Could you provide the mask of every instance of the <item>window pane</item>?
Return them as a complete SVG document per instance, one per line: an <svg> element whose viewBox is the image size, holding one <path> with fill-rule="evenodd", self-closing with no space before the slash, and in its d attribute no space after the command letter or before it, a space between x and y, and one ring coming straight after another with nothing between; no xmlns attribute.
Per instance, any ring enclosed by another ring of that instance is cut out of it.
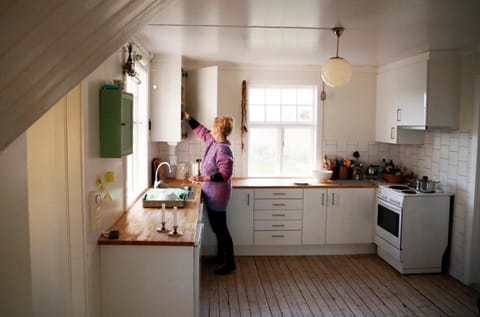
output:
<svg viewBox="0 0 480 317"><path fill-rule="evenodd" d="M265 93L264 89L260 88L251 88L250 90L249 88L248 99L249 103L254 104L264 104L265 102Z"/></svg>
<svg viewBox="0 0 480 317"><path fill-rule="evenodd" d="M291 89L282 89L282 104L286 105L286 104L290 105L294 105L297 103L296 96L296 89L289 88Z"/></svg>
<svg viewBox="0 0 480 317"><path fill-rule="evenodd" d="M280 106L278 105L274 105L276 106L266 106L266 121L271 121L269 122L276 121L276 122L280 121Z"/></svg>
<svg viewBox="0 0 480 317"><path fill-rule="evenodd" d="M250 121L256 121L263 122L265 119L265 110L264 106L250 106L248 110L249 120Z"/></svg>
<svg viewBox="0 0 480 317"><path fill-rule="evenodd" d="M279 140L280 134L277 128L250 128L248 133L249 137L248 162L248 176L253 177L273 176L278 175L279 167L278 159L280 154L279 147Z"/></svg>
<svg viewBox="0 0 480 317"><path fill-rule="evenodd" d="M297 93L298 95L298 104L313 104L313 96L314 90L312 89L298 89Z"/></svg>
<svg viewBox="0 0 480 317"><path fill-rule="evenodd" d="M298 109L298 121L301 122L313 122L313 107L309 106L299 106Z"/></svg>
<svg viewBox="0 0 480 317"><path fill-rule="evenodd" d="M276 105L280 104L281 100L281 89L277 88L267 88L266 91L266 104L273 105L271 104Z"/></svg>
<svg viewBox="0 0 480 317"><path fill-rule="evenodd" d="M283 176L305 176L310 174L312 167L312 157L311 153L315 150L312 147L312 128L285 128L284 133L284 148Z"/></svg>
<svg viewBox="0 0 480 317"><path fill-rule="evenodd" d="M294 122L297 120L296 115L296 110L297 110L295 106L283 106L282 109L282 120L285 122Z"/></svg>

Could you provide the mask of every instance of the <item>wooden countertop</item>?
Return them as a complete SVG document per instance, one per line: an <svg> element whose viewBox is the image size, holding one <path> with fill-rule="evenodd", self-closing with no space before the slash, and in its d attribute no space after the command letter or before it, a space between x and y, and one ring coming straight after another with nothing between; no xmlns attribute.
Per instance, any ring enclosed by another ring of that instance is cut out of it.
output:
<svg viewBox="0 0 480 317"><path fill-rule="evenodd" d="M98 244L105 245L156 245L179 246L194 246L198 222L200 215L200 207L201 189L200 185L194 185L186 180L176 180L168 179L167 184L174 186L180 186L187 185L196 187L195 194L195 198L187 200L185 208L178 208L178 213L179 229L183 234L183 236L177 237L172 237L165 233L160 233L155 230L161 226L161 208L143 208L141 197L128 211L126 211L120 218L109 230L119 230L119 239L109 239L103 236L99 237ZM361 181L329 181L321 184L315 183L313 179L302 179L302 181L307 181L309 185L297 185L293 183L299 179L276 178L237 178L232 180L232 186L235 188L347 188L377 188L377 182ZM172 230L173 218L173 208L166 208L166 224L167 229Z"/></svg>
<svg viewBox="0 0 480 317"><path fill-rule="evenodd" d="M156 228L161 227L161 208L143 208L141 197L128 211L126 211L121 217L112 227L110 230L118 230L120 235L118 239L109 239L103 236L99 237L98 244L105 245L155 245L178 246L194 246L198 222L200 215L200 204L201 190L200 185L193 185L189 181L168 180L167 183L174 186L180 186L187 185L196 187L195 194L195 198L187 200L185 208L178 208L178 214L179 230L183 232L183 236L177 237L172 237L165 233L156 232ZM172 231L173 219L173 208L166 208L166 228Z"/></svg>
<svg viewBox="0 0 480 317"><path fill-rule="evenodd" d="M365 180L330 180L325 183L315 183L315 179L304 179L278 178L236 178L232 180L232 188L259 188L257 187L266 188L374 188L378 187L377 182ZM297 181L304 181L309 183L307 184L302 184L298 185L294 183Z"/></svg>

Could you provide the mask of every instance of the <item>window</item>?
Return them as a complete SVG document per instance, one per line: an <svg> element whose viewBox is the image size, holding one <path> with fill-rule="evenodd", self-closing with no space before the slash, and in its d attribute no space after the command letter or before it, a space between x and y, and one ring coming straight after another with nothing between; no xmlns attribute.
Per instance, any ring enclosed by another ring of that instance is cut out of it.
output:
<svg viewBox="0 0 480 317"><path fill-rule="evenodd" d="M127 206L133 204L138 197L145 189L148 185L148 97L148 76L146 70L136 64L136 70L141 83L139 84L127 75L126 90L134 95L133 110L133 153L126 158L127 162L126 190L127 198Z"/></svg>
<svg viewBox="0 0 480 317"><path fill-rule="evenodd" d="M316 86L263 86L251 85L248 90L248 172L248 177L309 177L315 161L316 147L316 119L317 91Z"/></svg>

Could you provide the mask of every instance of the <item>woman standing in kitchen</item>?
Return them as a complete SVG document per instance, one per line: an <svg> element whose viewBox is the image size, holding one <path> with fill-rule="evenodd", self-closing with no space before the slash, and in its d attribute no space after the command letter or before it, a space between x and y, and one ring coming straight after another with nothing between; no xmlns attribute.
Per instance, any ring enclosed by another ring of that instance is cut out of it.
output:
<svg viewBox="0 0 480 317"><path fill-rule="evenodd" d="M187 112L183 112L183 116L188 122L194 133L205 142L205 150L200 171L200 175L192 175L189 181L196 182L201 182L202 192L206 205L207 213L211 227L217 238L217 256L207 262L211 263L224 264L224 266L213 273L219 275L224 275L230 273L236 269L234 258L233 242L227 226L226 217L226 210L231 194L231 179L233 172L233 153L231 149L229 140L227 138L232 132L234 120L231 116L221 116L214 119L213 126L211 131L190 116Z"/></svg>

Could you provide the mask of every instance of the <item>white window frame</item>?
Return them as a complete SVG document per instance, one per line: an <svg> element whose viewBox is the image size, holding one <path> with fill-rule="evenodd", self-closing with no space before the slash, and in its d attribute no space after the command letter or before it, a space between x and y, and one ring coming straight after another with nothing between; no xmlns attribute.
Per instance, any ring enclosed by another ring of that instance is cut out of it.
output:
<svg viewBox="0 0 480 317"><path fill-rule="evenodd" d="M141 82L139 83L128 75L126 79L126 90L134 95L133 106L133 153L125 158L125 192L127 209L135 202L148 186L149 180L148 175L149 137L148 124L149 112L148 70L138 63L135 68Z"/></svg>
<svg viewBox="0 0 480 317"><path fill-rule="evenodd" d="M319 114L319 87L317 83L294 83L284 82L280 83L270 82L266 83L259 82L249 83L247 90L247 95L250 89L255 88L313 88L315 94L313 108L313 120L311 123L297 122L293 123L287 122L276 122L272 121L262 122L254 122L250 121L250 118L247 118L247 124L248 128L255 128L268 127L280 129L281 137L280 143L284 143L284 135L285 127L311 127L312 131L312 153L310 169L315 169L317 164L318 150L318 140L321 140L320 133L318 116ZM280 160L279 166L280 174L269 176L255 176L249 175L249 156L250 140L247 132L246 143L247 155L244 156L244 173L242 173L244 177L256 177L263 178L267 177L276 178L305 177L311 177L310 172L306 175L282 175L283 155L274 159ZM250 104L247 98L247 114L250 112L249 109ZM283 153L283 144L279 144L278 147Z"/></svg>

